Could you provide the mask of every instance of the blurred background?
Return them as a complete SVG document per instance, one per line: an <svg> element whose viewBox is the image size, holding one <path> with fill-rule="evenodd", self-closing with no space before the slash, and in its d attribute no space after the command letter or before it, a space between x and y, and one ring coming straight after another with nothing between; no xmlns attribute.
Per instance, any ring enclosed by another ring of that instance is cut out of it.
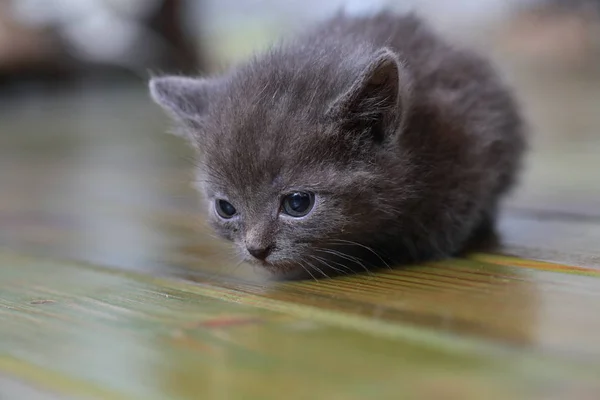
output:
<svg viewBox="0 0 600 400"><path fill-rule="evenodd" d="M167 73L203 74L217 72L254 51L262 49L281 35L288 35L343 8L354 14L368 14L386 7L398 11L416 10L452 41L476 48L491 56L516 91L531 125L533 150L520 188L511 200L502 224L504 245L511 253L536 252L543 256L561 247L560 258L581 263L600 263L600 250L593 244L597 239L561 222L561 216L578 215L582 219L600 220L600 114L600 0L456 0L443 2L435 0L284 0L0 0L0 245L17 251L72 258L126 268L157 269L210 265L216 269L237 264L222 255L226 251L202 229L202 218L189 218L197 209L197 197L189 185L191 152L180 139L164 134L170 124L162 112L149 101L145 85L150 74Z"/></svg>

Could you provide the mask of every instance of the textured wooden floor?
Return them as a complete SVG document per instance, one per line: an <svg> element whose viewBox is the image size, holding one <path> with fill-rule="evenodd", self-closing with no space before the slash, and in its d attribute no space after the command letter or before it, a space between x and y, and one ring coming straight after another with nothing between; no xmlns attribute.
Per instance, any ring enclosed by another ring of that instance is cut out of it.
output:
<svg viewBox="0 0 600 400"><path fill-rule="evenodd" d="M196 199L188 184L189 152L178 139L164 135L165 121L148 102L142 89L79 91L0 103L0 399L106 398L111 399L425 399L600 399L600 116L600 79L581 80L570 77L522 77L524 97L533 106L534 151L521 189L507 207L501 226L504 247L496 254L474 254L466 258L331 280L274 283L244 264L238 267L227 246L211 238L195 208Z"/></svg>

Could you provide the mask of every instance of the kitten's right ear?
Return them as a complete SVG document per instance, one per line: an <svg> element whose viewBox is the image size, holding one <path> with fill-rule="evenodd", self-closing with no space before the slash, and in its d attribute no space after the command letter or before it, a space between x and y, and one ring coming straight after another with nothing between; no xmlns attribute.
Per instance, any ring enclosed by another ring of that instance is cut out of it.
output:
<svg viewBox="0 0 600 400"><path fill-rule="evenodd" d="M153 100L175 118L183 122L194 122L198 123L202 121L208 109L210 96L216 91L215 83L208 79L202 79L174 76L153 77L149 83L150 94Z"/></svg>

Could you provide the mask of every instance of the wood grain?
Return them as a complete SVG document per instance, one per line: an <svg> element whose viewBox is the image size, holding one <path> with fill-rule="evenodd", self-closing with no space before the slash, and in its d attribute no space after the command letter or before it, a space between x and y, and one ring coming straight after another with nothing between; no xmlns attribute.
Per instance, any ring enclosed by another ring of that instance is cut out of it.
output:
<svg viewBox="0 0 600 400"><path fill-rule="evenodd" d="M431 397L449 391L454 398L548 398L551 388L560 389L561 396L590 395L599 389L597 355L579 348L598 349L597 338L577 335L577 331L599 328L593 324L585 325L586 318L598 311L593 301L578 320L563 314L562 322L570 321L571 326L553 335L540 334L552 324L522 310L527 304L507 303L514 315L472 319L482 325L496 323L487 333L469 326L459 336L452 333L461 317L470 315L465 304L448 302L444 291L454 291L465 275L475 277L482 266L469 264L446 273L448 277L456 273L453 286L438 278L431 284L443 292L420 285L403 283L404 278L381 275L366 283L364 277L286 284L273 289L249 284L195 283L71 262L58 262L2 253L0 277L2 298L0 305L0 370L66 395L105 398L195 398L200 395L212 398L275 398L294 389L289 398L395 398L399 389L409 398ZM425 301L424 309L435 299L441 300L439 310L445 310L446 325L403 317L401 312ZM551 278L533 269L545 291L556 285ZM503 281L515 279L515 272L510 267L496 270ZM429 267L443 276L447 267ZM350 282L360 289L347 291ZM402 304L398 298L415 299ZM438 382L437 390L430 382Z"/></svg>

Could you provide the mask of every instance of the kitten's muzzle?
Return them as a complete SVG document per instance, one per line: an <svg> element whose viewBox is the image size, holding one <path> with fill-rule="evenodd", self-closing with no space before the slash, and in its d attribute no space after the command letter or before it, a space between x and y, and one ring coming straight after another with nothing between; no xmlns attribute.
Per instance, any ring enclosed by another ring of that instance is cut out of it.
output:
<svg viewBox="0 0 600 400"><path fill-rule="evenodd" d="M263 261L271 254L273 247L274 246L268 246L266 247L247 247L248 252L255 258L259 260Z"/></svg>

